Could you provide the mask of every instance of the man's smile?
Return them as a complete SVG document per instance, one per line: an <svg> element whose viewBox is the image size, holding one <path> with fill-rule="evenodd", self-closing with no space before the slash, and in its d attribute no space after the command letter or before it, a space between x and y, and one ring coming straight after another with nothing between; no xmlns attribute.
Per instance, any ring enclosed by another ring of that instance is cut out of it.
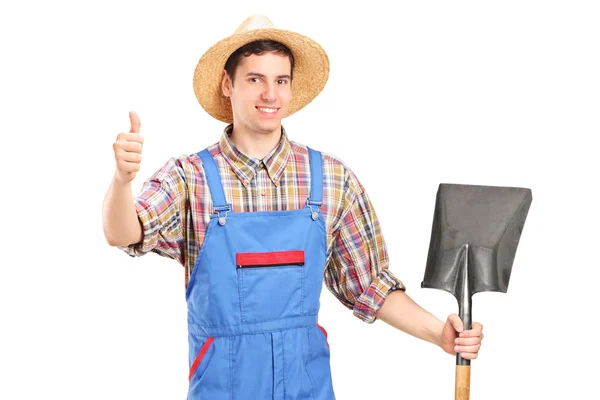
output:
<svg viewBox="0 0 600 400"><path fill-rule="evenodd" d="M277 107L266 107L256 106L256 108L260 113L268 116L272 116L276 114L279 110L281 108Z"/></svg>

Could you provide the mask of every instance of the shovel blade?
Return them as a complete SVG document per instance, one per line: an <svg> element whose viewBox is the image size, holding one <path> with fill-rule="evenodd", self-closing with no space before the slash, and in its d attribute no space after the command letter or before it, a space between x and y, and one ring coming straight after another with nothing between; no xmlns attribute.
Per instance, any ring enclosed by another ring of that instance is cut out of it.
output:
<svg viewBox="0 0 600 400"><path fill-rule="evenodd" d="M441 289L451 293L460 301L471 297L474 293L487 291L506 292L508 288L512 267L516 251L532 199L531 190L526 188L455 184L440 184L438 189L425 274L420 287Z"/></svg>

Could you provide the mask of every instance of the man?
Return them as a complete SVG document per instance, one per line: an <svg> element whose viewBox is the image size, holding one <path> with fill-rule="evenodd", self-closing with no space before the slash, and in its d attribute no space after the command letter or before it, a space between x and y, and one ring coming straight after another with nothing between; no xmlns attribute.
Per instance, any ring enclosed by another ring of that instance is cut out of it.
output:
<svg viewBox="0 0 600 400"><path fill-rule="evenodd" d="M185 267L190 351L189 399L298 399L334 399L326 331L317 323L323 278L330 291L359 318L369 324L378 319L416 337L439 346L450 355L458 352L466 359L476 359L483 336L481 323L473 323L472 329L464 331L459 317L451 314L445 324L413 302L405 292L405 286L388 269L387 252L377 217L364 189L350 169L335 156L319 152L289 140L280 120L304 107L320 93L328 79L329 58L318 44L301 34L275 29L266 17L256 16L248 18L233 34L210 48L201 58L194 74L194 89L199 102L210 115L229 124L219 142L198 153L171 159L145 183L143 190L134 201L130 188L140 164L142 148L139 117L131 112L131 132L118 134L114 147L117 170L104 202L103 217L105 234L109 243L136 257L151 251L177 260Z"/></svg>

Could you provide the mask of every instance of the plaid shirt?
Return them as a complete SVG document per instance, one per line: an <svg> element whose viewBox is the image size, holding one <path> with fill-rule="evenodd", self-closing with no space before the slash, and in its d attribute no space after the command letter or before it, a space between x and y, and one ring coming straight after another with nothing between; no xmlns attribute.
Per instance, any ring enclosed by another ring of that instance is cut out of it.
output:
<svg viewBox="0 0 600 400"><path fill-rule="evenodd" d="M327 259L324 277L325 284L341 303L353 311L355 316L368 323L372 323L378 310L391 290L406 288L388 269L388 255L377 217L366 192L352 171L334 156L323 153L323 202L321 209L326 222L327 238ZM143 242L120 248L133 257L152 252L174 259L184 266L186 287L204 239L212 210L210 194L201 161L196 153L171 159L145 182L135 201L138 216L143 226ZM262 160L252 159L240 152L228 138L233 125L228 125L219 142L208 148L218 167L226 197L233 207L234 212L286 210L303 208L310 191L310 169L307 147L288 140L284 129L278 146Z"/></svg>

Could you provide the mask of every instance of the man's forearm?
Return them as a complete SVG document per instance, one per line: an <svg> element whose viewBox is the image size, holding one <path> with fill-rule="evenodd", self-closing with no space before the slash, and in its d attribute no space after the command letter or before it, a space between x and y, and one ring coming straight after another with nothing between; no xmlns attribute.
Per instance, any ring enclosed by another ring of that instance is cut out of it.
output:
<svg viewBox="0 0 600 400"><path fill-rule="evenodd" d="M441 347L441 337L444 326L443 322L417 304L402 290L396 290L388 295L384 303L376 313L377 318L402 331L413 336L432 343Z"/></svg>
<svg viewBox="0 0 600 400"><path fill-rule="evenodd" d="M125 246L143 241L143 232L141 224L138 218L133 199L131 186L131 182L123 183L113 179L103 203L103 227L105 236L108 243L112 246Z"/></svg>

